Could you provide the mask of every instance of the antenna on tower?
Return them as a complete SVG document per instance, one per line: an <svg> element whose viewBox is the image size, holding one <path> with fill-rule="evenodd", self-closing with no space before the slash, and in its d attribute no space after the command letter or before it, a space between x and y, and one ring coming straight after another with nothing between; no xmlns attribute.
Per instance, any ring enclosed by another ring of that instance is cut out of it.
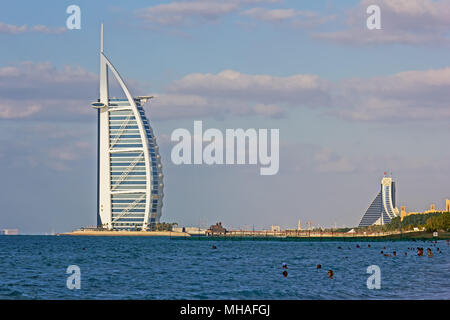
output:
<svg viewBox="0 0 450 320"><path fill-rule="evenodd" d="M103 38L104 40L104 30L103 21L101 24L101 46L100 50L102 54L104 50L104 46L103 42L104 44Z"/></svg>

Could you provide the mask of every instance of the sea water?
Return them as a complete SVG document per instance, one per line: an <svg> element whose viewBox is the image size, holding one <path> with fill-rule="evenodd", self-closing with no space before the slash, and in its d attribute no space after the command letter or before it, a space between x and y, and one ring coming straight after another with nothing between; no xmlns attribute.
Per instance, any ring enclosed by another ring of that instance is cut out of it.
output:
<svg viewBox="0 0 450 320"><path fill-rule="evenodd" d="M190 240L149 237L0 236L0 299L450 299L450 247L446 241L372 242L332 242L260 241L244 240L240 241ZM372 274L366 272L370 265L379 266L381 273L381 289L369 289L366 282ZM80 289L67 289L67 279L72 275L65 272L71 264L80 267ZM417 256L416 247L424 247L424 257ZM283 276L282 263L287 263L288 277ZM432 258L427 257L427 247L435 254ZM331 280L326 273L333 269L334 276ZM392 255L386 257L382 252ZM398 256L392 256L394 250ZM322 269L316 269L319 263ZM211 249L214 244L218 249Z"/></svg>

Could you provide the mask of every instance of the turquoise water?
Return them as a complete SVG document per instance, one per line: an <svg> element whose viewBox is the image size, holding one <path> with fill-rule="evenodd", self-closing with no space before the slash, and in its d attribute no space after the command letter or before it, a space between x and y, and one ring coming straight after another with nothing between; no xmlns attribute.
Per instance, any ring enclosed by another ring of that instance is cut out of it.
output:
<svg viewBox="0 0 450 320"><path fill-rule="evenodd" d="M450 299L450 246L443 240L436 244L428 242L360 242L360 248L356 248L357 242L291 242L269 241L205 241L172 240L168 238L136 237L83 237L51 236L0 236L0 299ZM67 277L66 270L69 265L79 265L81 272L81 290L69 290L66 286ZM369 276L366 272L368 265L379 265L381 272L381 289L368 290L366 283ZM425 256L418 258L416 251L407 248L425 247ZM397 251L398 257L387 257L381 254L381 249L386 253ZM283 261L288 265L288 276L284 279L282 266ZM431 248L434 254L433 259L426 256L426 248ZM331 268L334 272L334 279L329 279L326 273ZM316 270L317 264L322 264L322 269ZM211 245L216 245L217 249L213 250ZM442 253L437 252L438 246Z"/></svg>

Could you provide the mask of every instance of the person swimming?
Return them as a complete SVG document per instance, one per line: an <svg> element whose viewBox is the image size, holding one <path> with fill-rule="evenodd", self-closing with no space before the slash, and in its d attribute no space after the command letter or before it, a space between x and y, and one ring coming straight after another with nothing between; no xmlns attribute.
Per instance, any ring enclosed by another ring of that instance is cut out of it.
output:
<svg viewBox="0 0 450 320"><path fill-rule="evenodd" d="M396 251L393 251L393 256L397 256L397 255Z"/></svg>
<svg viewBox="0 0 450 320"><path fill-rule="evenodd" d="M333 275L334 275L333 271L331 270L332 269L328 270L328 277L331 279L333 279Z"/></svg>
<svg viewBox="0 0 450 320"><path fill-rule="evenodd" d="M216 249L218 248L214 245L213 244L212 249Z"/></svg>
<svg viewBox="0 0 450 320"><path fill-rule="evenodd" d="M423 248L418 247L417 250L417 255L419 256L423 256Z"/></svg>
<svg viewBox="0 0 450 320"><path fill-rule="evenodd" d="M287 277L288 275L288 273L285 269L282 273L284 277Z"/></svg>
<svg viewBox="0 0 450 320"><path fill-rule="evenodd" d="M433 254L430 248L427 248L427 253L428 257L432 258L433 256Z"/></svg>
<svg viewBox="0 0 450 320"><path fill-rule="evenodd" d="M282 264L282 268L285 269L287 269L287 264L283 262Z"/></svg>
<svg viewBox="0 0 450 320"><path fill-rule="evenodd" d="M360 245L358 244L357 243L356 248L360 248Z"/></svg>
<svg viewBox="0 0 450 320"><path fill-rule="evenodd" d="M321 269L322 265L321 267L321 264L317 264L316 269Z"/></svg>

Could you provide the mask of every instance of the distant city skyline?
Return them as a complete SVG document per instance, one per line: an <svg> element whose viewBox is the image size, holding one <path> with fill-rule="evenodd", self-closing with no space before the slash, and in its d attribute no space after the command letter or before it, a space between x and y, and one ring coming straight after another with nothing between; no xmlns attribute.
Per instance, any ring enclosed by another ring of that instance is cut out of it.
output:
<svg viewBox="0 0 450 320"><path fill-rule="evenodd" d="M155 132L164 170L164 208L161 220L187 226L209 227L219 221L227 228L251 227L268 229L272 224L296 229L298 220L311 221L323 227L340 226L357 226L369 203L375 198L383 172L391 172L396 182L396 207L406 206L410 211L427 210L430 203L442 204L450 195L450 151L447 146L450 133L450 74L449 51L450 1L412 0L312 1L308 2L267 0L193 1L78 1L81 11L81 30L66 30L67 7L73 3L44 1L37 3L19 0L1 5L0 20L0 103L0 164L2 175L0 229L19 229L21 233L63 232L96 223L96 161L97 123L90 104L99 98L99 25L103 21L108 31L105 37L109 56L134 95L152 95L156 97L143 108ZM279 173L272 176L261 176L256 166L175 165L170 161L171 133L178 128L192 128L195 120L202 120L205 127L223 130L230 128L280 129ZM366 8L371 3L381 7L382 30L366 30ZM121 96L119 85L111 78L111 96Z"/></svg>

